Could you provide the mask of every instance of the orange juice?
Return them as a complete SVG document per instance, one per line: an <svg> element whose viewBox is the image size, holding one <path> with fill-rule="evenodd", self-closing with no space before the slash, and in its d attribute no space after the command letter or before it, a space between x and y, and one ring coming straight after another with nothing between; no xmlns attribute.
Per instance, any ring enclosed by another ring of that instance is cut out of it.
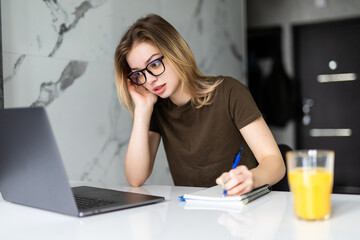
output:
<svg viewBox="0 0 360 240"><path fill-rule="evenodd" d="M330 217L331 207L331 196L333 181L333 173L330 172L323 168L313 168L311 169L295 169L288 174L290 188L293 193L295 209L297 216L303 219L310 220L322 219Z"/></svg>

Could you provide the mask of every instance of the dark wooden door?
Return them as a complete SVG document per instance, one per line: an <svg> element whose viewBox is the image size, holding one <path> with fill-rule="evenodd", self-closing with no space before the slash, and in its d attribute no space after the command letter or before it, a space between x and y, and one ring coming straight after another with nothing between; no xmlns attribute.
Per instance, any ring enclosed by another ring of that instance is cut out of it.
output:
<svg viewBox="0 0 360 240"><path fill-rule="evenodd" d="M294 27L295 70L296 76L300 85L303 116L297 125L298 148L335 149L334 192L360 193L360 65L360 19L350 19L341 21L303 25Z"/></svg>

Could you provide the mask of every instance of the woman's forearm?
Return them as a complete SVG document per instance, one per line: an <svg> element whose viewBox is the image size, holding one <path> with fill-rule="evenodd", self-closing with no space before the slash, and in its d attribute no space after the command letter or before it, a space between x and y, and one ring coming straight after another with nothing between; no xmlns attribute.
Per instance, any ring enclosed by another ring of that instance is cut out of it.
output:
<svg viewBox="0 0 360 240"><path fill-rule="evenodd" d="M257 188L267 184L273 185L279 181L284 177L285 173L285 168L281 155L269 155L261 161L261 162L257 167L250 170L253 174L254 184L253 188ZM278 159L281 158L281 161Z"/></svg>
<svg viewBox="0 0 360 240"><path fill-rule="evenodd" d="M153 159L151 159L149 139L149 128L151 113L153 111L139 110L135 110L134 115L133 127L125 159L125 170L126 176L128 183L132 186L139 186L143 184L151 174L153 163Z"/></svg>

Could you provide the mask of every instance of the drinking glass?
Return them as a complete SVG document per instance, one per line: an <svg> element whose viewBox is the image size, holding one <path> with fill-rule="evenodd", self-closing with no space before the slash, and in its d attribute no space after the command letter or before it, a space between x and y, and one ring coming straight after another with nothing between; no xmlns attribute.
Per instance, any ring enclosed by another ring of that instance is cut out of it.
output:
<svg viewBox="0 0 360 240"><path fill-rule="evenodd" d="M294 207L297 217L306 220L314 220L329 219L331 212L331 196L333 185L334 159L334 151L330 150L317 150L314 149L310 150L305 150L289 151L286 156L290 189L293 195Z"/></svg>

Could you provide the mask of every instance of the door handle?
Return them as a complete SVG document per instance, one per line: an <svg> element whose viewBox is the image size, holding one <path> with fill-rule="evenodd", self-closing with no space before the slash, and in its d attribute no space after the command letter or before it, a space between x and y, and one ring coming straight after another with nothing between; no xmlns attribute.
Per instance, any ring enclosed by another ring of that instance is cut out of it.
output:
<svg viewBox="0 0 360 240"><path fill-rule="evenodd" d="M326 74L318 75L317 77L317 81L320 83L336 82L345 81L353 81L357 79L357 74L353 73L343 73L339 74Z"/></svg>
<svg viewBox="0 0 360 240"><path fill-rule="evenodd" d="M350 137L352 134L352 130L347 128L337 128L333 129L310 129L309 133L311 137Z"/></svg>

